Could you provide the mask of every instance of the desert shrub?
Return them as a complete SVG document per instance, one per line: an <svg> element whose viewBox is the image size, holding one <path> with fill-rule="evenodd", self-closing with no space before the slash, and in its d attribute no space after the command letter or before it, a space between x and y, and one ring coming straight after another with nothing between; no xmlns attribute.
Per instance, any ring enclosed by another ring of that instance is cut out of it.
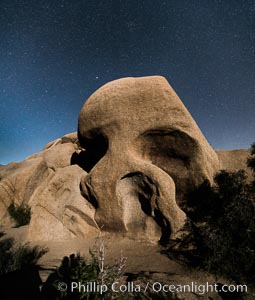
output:
<svg viewBox="0 0 255 300"><path fill-rule="evenodd" d="M208 249L207 258L203 263L207 269L238 281L241 279L251 281L255 280L254 274L255 264L255 221L254 198L249 192L247 186L239 181L239 174L228 176L228 174L221 174L220 177L233 177L233 183L226 186L224 186L225 182L217 182L219 188L219 196L222 200L222 211L217 220L217 224L213 219L208 223L208 227L203 236ZM236 194L232 193L231 186Z"/></svg>
<svg viewBox="0 0 255 300"><path fill-rule="evenodd" d="M11 271L12 271L14 263L14 257L13 253L11 249L12 249L14 243L14 239L10 238L8 238L0 241L0 275L5 274Z"/></svg>
<svg viewBox="0 0 255 300"><path fill-rule="evenodd" d="M38 260L45 254L48 252L48 249L44 247L38 246L31 246L28 244L24 244L26 245L21 245L14 249L14 250L13 254L15 259L14 262L14 268L17 269L21 269L23 266L36 265L38 264Z"/></svg>
<svg viewBox="0 0 255 300"><path fill-rule="evenodd" d="M254 177L254 179L251 185L251 188L254 192L255 190L255 143L253 143L250 150L250 156L247 160L247 166L252 170Z"/></svg>
<svg viewBox="0 0 255 300"><path fill-rule="evenodd" d="M254 270L255 268L255 194L250 185L246 183L246 176L245 171L241 170L236 172L221 171L214 177L215 186L211 187L209 183L205 182L199 189L188 196L188 203L192 208L189 213L190 218L192 219L196 227L196 235L195 233L197 247L196 256L199 266L213 273L227 277L236 281L243 281L254 282L255 278Z"/></svg>
<svg viewBox="0 0 255 300"><path fill-rule="evenodd" d="M254 142L251 146L250 153L251 154L249 158L247 160L247 166L252 169L252 170L255 176L255 144Z"/></svg>
<svg viewBox="0 0 255 300"><path fill-rule="evenodd" d="M245 196L249 196L247 194L247 189L248 185L246 183L247 177L244 170L240 170L236 172L228 172L224 170L221 171L215 175L214 180L216 184L216 191L217 195L221 200L221 206L224 207L230 204L237 195L240 195L245 194Z"/></svg>
<svg viewBox="0 0 255 300"><path fill-rule="evenodd" d="M39 273L40 266L37 264L40 257L48 251L46 249L39 247L32 247L27 244L21 246L15 247L14 239L10 238L7 238L0 241L0 299L6 300L9 299L24 299L29 300L40 299L40 286L42 283Z"/></svg>
<svg viewBox="0 0 255 300"><path fill-rule="evenodd" d="M14 203L11 203L9 207L8 206L8 211L11 217L15 220L16 224L16 227L18 227L29 224L31 217L31 209L28 205L24 204L23 204L19 206L15 207Z"/></svg>
<svg viewBox="0 0 255 300"><path fill-rule="evenodd" d="M218 215L220 210L221 202L215 190L211 187L210 183L207 179L196 190L191 192L187 197L187 202L188 208L189 208L187 212L191 219L196 222L199 221L205 221L208 219L214 218Z"/></svg>
<svg viewBox="0 0 255 300"><path fill-rule="evenodd" d="M15 270L19 270L23 267L27 266L36 265L38 261L47 251L47 249L42 247L37 246L33 246L33 247L28 244L20 245L17 247L14 246L14 238L6 238L0 241L0 275L6 274Z"/></svg>
<svg viewBox="0 0 255 300"><path fill-rule="evenodd" d="M71 291L71 283L74 282L82 284L86 286L86 284L91 282L101 286L105 284L109 287L112 283L119 280L123 274L123 270L126 262L126 258L122 256L117 264L110 266L105 264L105 247L103 241L99 246L97 245L94 249L90 250L90 259L87 259L79 253L64 257L59 268L49 276L42 289L42 293L43 299L58 299L65 300L69 299L73 300L84 299L116 299L110 289L103 293L92 291L83 291L75 290ZM125 299L120 297L117 299Z"/></svg>

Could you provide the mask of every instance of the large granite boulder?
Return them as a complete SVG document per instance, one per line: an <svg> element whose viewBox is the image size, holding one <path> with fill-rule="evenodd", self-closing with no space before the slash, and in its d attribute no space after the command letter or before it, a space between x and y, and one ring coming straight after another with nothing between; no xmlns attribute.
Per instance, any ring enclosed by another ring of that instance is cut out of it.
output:
<svg viewBox="0 0 255 300"><path fill-rule="evenodd" d="M84 174L84 170L76 165L71 165L71 159L74 152L79 151L79 147L76 133L71 133L46 145L42 151L29 157L21 163L12 163L0 169L0 213L1 225L5 226L14 225L14 221L10 216L7 210L8 206L12 203L16 206L27 204L31 207L32 216L29 226L29 233L28 235L30 240L57 240L68 239L74 237L84 237L86 234L97 231L97 226L93 220L94 214L94 208L81 196L80 189L80 184L81 178Z"/></svg>
<svg viewBox="0 0 255 300"><path fill-rule="evenodd" d="M125 232L132 235L138 234L166 238L175 238L181 234L186 222L186 215L179 206L182 202L185 193L197 187L206 179L211 181L215 172L219 167L218 157L208 143L195 122L179 98L166 80L159 76L137 78L125 78L108 83L95 92L84 104L79 117L78 135L81 146L87 149L85 153L92 164L84 167L88 173L84 180L82 187L89 201L92 195L96 210L95 217L97 224L105 230Z"/></svg>
<svg viewBox="0 0 255 300"><path fill-rule="evenodd" d="M208 143L195 122L172 88L163 77L155 76L139 78L125 78L108 83L95 92L86 102L81 111L79 118L78 134L72 133L47 144L42 151L29 157L21 163L13 163L0 167L0 215L1 225L9 226L14 224L7 211L8 206L13 202L16 206L27 204L31 207L32 215L28 230L29 240L61 240L76 237L96 236L103 231L119 234L138 239L159 240L180 237L185 231L187 220L185 212L185 195L195 189L205 180L212 182L213 176L219 169L233 170L234 161L238 160L238 166L244 166L249 151L234 152L222 151L215 152Z"/></svg>
<svg viewBox="0 0 255 300"><path fill-rule="evenodd" d="M47 165L43 158L38 156L37 158L31 158L30 160L26 160L20 163L12 163L0 169L0 219L2 225L13 225L14 223L9 214L7 209L12 202L15 206L19 206L23 204L28 204L28 203L34 192L49 175L50 171L47 167Z"/></svg>

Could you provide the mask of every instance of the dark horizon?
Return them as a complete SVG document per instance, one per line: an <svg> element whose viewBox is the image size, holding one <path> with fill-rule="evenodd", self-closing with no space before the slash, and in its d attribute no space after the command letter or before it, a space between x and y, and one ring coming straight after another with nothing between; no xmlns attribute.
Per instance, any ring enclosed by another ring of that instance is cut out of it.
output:
<svg viewBox="0 0 255 300"><path fill-rule="evenodd" d="M214 0L209 2L180 0L176 1L107 1L72 1L62 0L55 3L51 1L15 1L2 0L1 5L1 40L0 51L1 55L0 124L0 164L22 160L27 156L39 151L50 141L76 130L79 111L90 94L105 83L118 78L157 75L165 76L193 117L210 144L216 149L248 149L255 140L255 84L255 3L251 0L230 1Z"/></svg>

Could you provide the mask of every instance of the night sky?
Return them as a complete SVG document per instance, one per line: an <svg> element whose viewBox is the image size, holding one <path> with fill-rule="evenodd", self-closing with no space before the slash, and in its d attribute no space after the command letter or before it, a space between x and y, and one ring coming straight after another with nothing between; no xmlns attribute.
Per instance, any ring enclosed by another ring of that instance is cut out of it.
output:
<svg viewBox="0 0 255 300"><path fill-rule="evenodd" d="M249 0L116 0L68 0L46 0L42 1L0 0L0 153L0 164L21 160L32 153L40 151L46 143L63 135L76 130L78 114L84 102L91 93L108 81L129 76L162 75L166 77L191 113L210 143L214 148L227 149L248 148L255 139L255 0Z"/></svg>

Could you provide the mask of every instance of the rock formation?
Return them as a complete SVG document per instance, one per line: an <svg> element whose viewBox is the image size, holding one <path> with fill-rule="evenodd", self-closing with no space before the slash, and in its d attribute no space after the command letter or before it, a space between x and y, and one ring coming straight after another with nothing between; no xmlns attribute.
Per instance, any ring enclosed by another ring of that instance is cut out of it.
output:
<svg viewBox="0 0 255 300"><path fill-rule="evenodd" d="M29 240L61 240L76 237L96 236L100 231L157 241L161 238L176 238L182 233L187 221L185 210L185 194L195 189L205 180L212 181L213 175L220 169L234 169L234 162L239 152L220 151L216 153L208 143L195 122L172 88L163 77L155 76L139 78L125 78L108 83L95 92L86 102L82 109L79 117L78 134L71 133L50 143L40 152L29 157L21 163L12 163L0 168L0 215L1 225L12 226L13 222L6 210L12 201L15 205L27 204L31 207L32 217L29 226ZM242 163L244 167L248 151L243 150L238 166Z"/></svg>
<svg viewBox="0 0 255 300"><path fill-rule="evenodd" d="M164 78L156 77L132 78L127 78L108 83L93 94L86 102L80 113L79 120L78 134L80 142L93 162L87 169L88 174L84 179L82 187L86 190L83 194L92 195L96 204L95 218L98 225L106 230L127 232L133 235L139 232L144 235L153 236L159 229L175 238L186 223L186 216L177 204L181 202L184 193L198 186L206 179L211 179L218 166L218 160L217 156L176 94Z"/></svg>

